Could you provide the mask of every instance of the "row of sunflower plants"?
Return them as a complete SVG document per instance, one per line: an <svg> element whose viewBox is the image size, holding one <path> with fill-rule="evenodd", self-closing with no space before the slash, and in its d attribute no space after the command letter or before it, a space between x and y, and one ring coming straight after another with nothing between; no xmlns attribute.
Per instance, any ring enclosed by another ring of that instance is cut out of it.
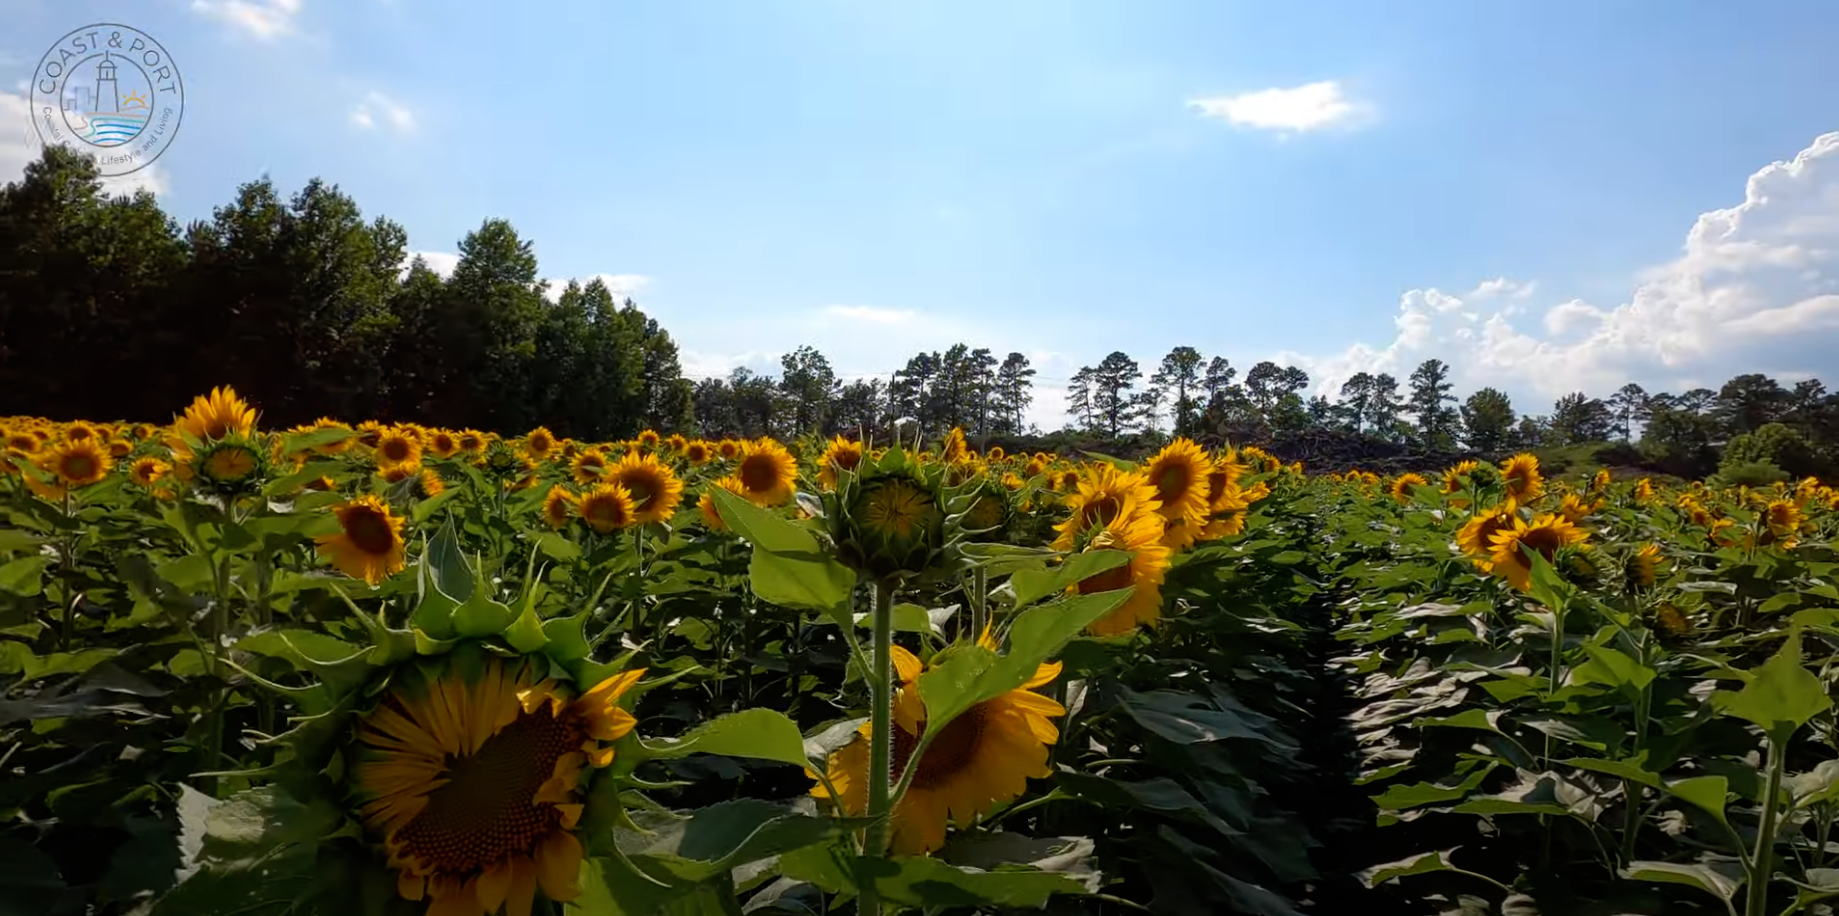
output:
<svg viewBox="0 0 1839 916"><path fill-rule="evenodd" d="M1323 520L1322 578L1336 595L1343 651L1335 663L1355 686L1359 776L1371 802L1370 861L1361 876L1401 913L1740 914L1826 913L1839 885L1831 834L1839 796L1835 741L1833 648L1839 644L1839 562L1830 543L1839 526L1839 493L1812 480L1765 490L1654 487L1648 479L1616 481L1606 472L1572 486L1545 479L1532 455L1521 455L1496 466L1465 463L1447 471L1439 484L1414 474L1388 480L1354 473L1319 489L1297 508Z"/></svg>
<svg viewBox="0 0 1839 916"><path fill-rule="evenodd" d="M982 912L1047 906L1062 912L1294 912L1347 891L1333 874L1349 819L1323 785L1347 785L1354 761L1317 674L1322 630L1297 622L1296 609L1330 594L1321 576L1296 571L1315 531L1287 507L1311 492L1300 472L1252 449L1213 453L1179 440L1145 463L972 451L956 431L938 443L707 441L652 433L610 444L327 419L291 430L262 430L251 405L219 388L164 425L0 419L0 678L0 895L6 913L635 913Z"/></svg>

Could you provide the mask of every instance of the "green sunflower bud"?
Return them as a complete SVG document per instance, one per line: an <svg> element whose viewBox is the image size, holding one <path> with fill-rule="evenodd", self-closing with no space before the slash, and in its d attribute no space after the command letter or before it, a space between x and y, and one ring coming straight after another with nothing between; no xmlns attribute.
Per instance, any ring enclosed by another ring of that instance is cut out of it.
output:
<svg viewBox="0 0 1839 916"><path fill-rule="evenodd" d="M926 468L914 464L901 450L895 448L876 460L864 460L855 472L845 472L839 490L830 498L836 510L827 514L841 561L876 579L899 579L915 577L931 568L943 543L943 513L936 481Z"/></svg>

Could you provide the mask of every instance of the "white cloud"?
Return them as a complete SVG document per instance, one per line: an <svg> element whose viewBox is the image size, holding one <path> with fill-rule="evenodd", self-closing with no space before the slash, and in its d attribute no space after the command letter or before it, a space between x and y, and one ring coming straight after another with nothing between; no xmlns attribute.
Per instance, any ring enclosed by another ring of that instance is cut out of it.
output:
<svg viewBox="0 0 1839 916"><path fill-rule="evenodd" d="M838 305L825 306L821 311L824 316L837 319L875 324L905 324L913 321L918 316L913 310L889 308L863 305Z"/></svg>
<svg viewBox="0 0 1839 916"><path fill-rule="evenodd" d="M350 115L351 124L363 130L369 130L381 125L386 126L399 134L407 134L415 130L416 120L412 111L400 103L377 91L371 91L355 106Z"/></svg>
<svg viewBox="0 0 1839 916"><path fill-rule="evenodd" d="M1330 80L1315 82L1289 88L1272 88L1235 95L1204 97L1190 100L1187 105L1205 117L1226 121L1236 126L1290 133L1304 132L1336 126L1356 127L1373 117L1373 108L1346 98L1339 82Z"/></svg>
<svg viewBox="0 0 1839 916"><path fill-rule="evenodd" d="M223 21L259 39L270 40L293 31L301 6L301 0L193 0L192 9L197 12Z"/></svg>
<svg viewBox="0 0 1839 916"><path fill-rule="evenodd" d="M1323 392L1331 393L1354 371L1386 371L1402 377L1423 359L1438 357L1452 364L1460 387L1491 385L1544 400L1577 390L1603 396L1631 380L1657 391L1716 385L1737 374L1760 371L1783 379L1834 374L1839 343L1839 131L1820 136L1791 160L1771 163L1749 177L1741 203L1702 214L1686 234L1680 257L1636 274L1627 301L1607 309L1581 300L1559 301L1543 311L1537 329L1522 329L1514 320L1522 309L1507 292L1526 288L1503 278L1484 282L1465 295L1451 295L1432 288L1410 290L1401 297L1395 338L1383 347L1360 342L1333 356L1283 355L1312 373Z"/></svg>
<svg viewBox="0 0 1839 916"><path fill-rule="evenodd" d="M438 275L444 278L451 276L459 260L459 256L454 253L431 251L411 251L406 253L402 268L405 272L409 270L415 258L419 257L423 260L428 268Z"/></svg>
<svg viewBox="0 0 1839 916"><path fill-rule="evenodd" d="M30 125L30 104L25 96L0 91L0 185L23 177L27 165L41 157L43 145ZM129 195L144 189L161 196L170 190L169 174L156 162L130 174L104 178L101 182L104 192L117 195Z"/></svg>

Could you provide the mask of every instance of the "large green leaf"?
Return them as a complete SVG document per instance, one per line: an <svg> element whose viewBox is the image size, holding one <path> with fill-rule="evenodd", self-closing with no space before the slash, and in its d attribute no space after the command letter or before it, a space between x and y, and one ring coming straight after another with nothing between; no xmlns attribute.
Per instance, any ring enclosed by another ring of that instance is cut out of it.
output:
<svg viewBox="0 0 1839 916"><path fill-rule="evenodd" d="M754 708L721 716L676 739L660 739L641 743L648 755L663 758L679 757L692 753L706 753L767 760L809 767L804 738L796 724L781 712L762 708Z"/></svg>
<svg viewBox="0 0 1839 916"><path fill-rule="evenodd" d="M1063 599L1031 608L1018 615L1008 635L1008 651L1001 656L977 645L955 648L944 662L920 675L918 687L926 708L928 733L935 733L958 715L978 703L1022 686L1035 676L1041 664L1060 650L1071 638L1121 604L1133 590L1128 588Z"/></svg>
<svg viewBox="0 0 1839 916"><path fill-rule="evenodd" d="M1633 861L1621 873L1628 879L1685 885L1697 888L1724 901L1730 901L1744 882L1744 874L1740 864L1733 861L1708 861L1696 863L1679 863L1660 861Z"/></svg>
<svg viewBox="0 0 1839 916"><path fill-rule="evenodd" d="M1046 597L1062 592L1085 579L1127 563L1130 559L1130 552L1121 550L1094 550L1074 554L1061 563L1046 569L1019 569L1011 576L1009 583L1013 592L1015 608L1024 608Z"/></svg>
<svg viewBox="0 0 1839 916"><path fill-rule="evenodd" d="M43 572L51 562L51 557L43 555L30 555L20 557L0 565L0 590L27 597L38 595L42 589Z"/></svg>
<svg viewBox="0 0 1839 916"><path fill-rule="evenodd" d="M749 583L757 596L775 605L821 612L841 627L851 626L850 601L856 581L855 573L825 552L813 534L721 488L711 488L723 521L753 546L749 569Z"/></svg>
<svg viewBox="0 0 1839 916"><path fill-rule="evenodd" d="M1757 725L1779 742L1785 742L1792 733L1815 716L1829 708L1832 702L1820 679L1803 665L1799 632L1791 632L1780 650L1759 668L1749 673L1746 685L1739 692L1720 691L1713 695L1714 707L1724 714L1745 720Z"/></svg>
<svg viewBox="0 0 1839 916"><path fill-rule="evenodd" d="M1065 874L1019 869L984 871L954 866L936 858L924 857L894 859L855 858L838 845L810 846L780 858L781 873L839 893L871 881L884 901L903 906L944 909L954 907L990 908L994 907L1041 908L1056 894L1084 895L1086 887L1078 880Z"/></svg>
<svg viewBox="0 0 1839 916"><path fill-rule="evenodd" d="M705 881L742 865L834 839L862 825L852 821L795 813L782 805L755 799L743 799L720 803L691 811L687 817L666 814L641 817L634 821L643 832L619 831L617 845L640 869L671 882L695 883Z"/></svg>
<svg viewBox="0 0 1839 916"><path fill-rule="evenodd" d="M1369 888L1403 877L1456 869L1450 858L1457 848L1418 854L1402 859L1370 867L1358 873L1359 880Z"/></svg>

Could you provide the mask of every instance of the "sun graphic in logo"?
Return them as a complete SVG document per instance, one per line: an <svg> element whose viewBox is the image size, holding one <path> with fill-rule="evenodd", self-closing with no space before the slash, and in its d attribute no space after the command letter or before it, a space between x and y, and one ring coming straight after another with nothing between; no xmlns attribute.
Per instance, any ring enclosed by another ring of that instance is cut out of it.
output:
<svg viewBox="0 0 1839 916"><path fill-rule="evenodd" d="M149 107L144 95L140 93L131 93L121 96L120 109L124 111L133 108L145 109Z"/></svg>

